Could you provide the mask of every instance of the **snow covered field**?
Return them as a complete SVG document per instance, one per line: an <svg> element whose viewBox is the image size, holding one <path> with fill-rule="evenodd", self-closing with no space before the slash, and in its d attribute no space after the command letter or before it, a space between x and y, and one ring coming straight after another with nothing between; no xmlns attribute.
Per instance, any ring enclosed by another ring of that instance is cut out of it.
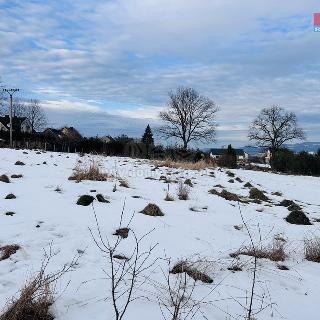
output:
<svg viewBox="0 0 320 320"><path fill-rule="evenodd" d="M114 319L111 302L105 299L110 296L110 283L103 270L108 270L107 260L96 247L88 228L96 232L95 220L92 206L80 206L76 204L80 195L102 193L111 203L92 202L103 233L111 240L118 238L113 234L118 226L122 208L125 200L124 225L135 214L130 227L139 235L155 229L144 241L145 248L158 243L152 255L156 257L170 257L173 263L183 259L193 259L200 257L210 262L205 271L214 279L212 285L197 281L196 295L200 300L203 296L208 303L200 309L209 320L244 318L245 311L241 304L246 305L251 288L253 272L253 258L241 254L239 263L243 266L242 271L233 272L228 269L236 260L229 255L244 245L249 245L250 239L242 221L238 203L207 192L218 184L231 192L247 198L250 189L243 187L247 181L264 192L271 201L258 203L240 203L241 211L255 242L269 245L276 238L284 239L287 256L285 262L276 262L265 259L258 259L257 282L257 295L264 295L263 305L268 307L257 315L256 319L319 319L320 273L320 263L311 262L304 259L304 239L319 235L320 213L320 179L314 177L288 176L262 172L240 170L230 170L244 182L228 182L231 178L226 174L226 170L211 169L196 171L160 167L154 170L152 164L144 160L86 155L80 158L78 154L39 153L35 151L0 149L0 175L23 174L22 178L10 179L10 183L0 182L0 246L16 243L22 247L8 259L0 261L0 309L4 307L7 300L17 293L26 280L40 268L44 249L48 249L51 243L56 254L49 265L49 271L59 269L79 252L83 252L74 271L65 275L59 282L57 290L60 294L53 308L54 315L60 320L91 319ZM115 181L83 181L79 183L68 180L79 160L89 163L92 158L96 159L106 172L115 172L129 182L129 188L121 187L117 181L117 191L113 192ZM130 305L125 319L163 319L155 295L156 287L147 283L141 291L149 298L136 300ZM313 225L291 225L283 219L290 213L286 207L276 205L284 199L294 200L308 216ZM160 179L161 175L180 182L191 178L190 200L179 200L176 194L178 183L170 183L169 192L175 197L174 201L164 201L168 185ZM150 276L151 282L166 283L160 268L166 270L166 262L161 259L155 265ZM148 216L139 212L149 203L156 203L165 214L161 217ZM129 233L129 238L123 240L120 250L123 255L133 246L133 240ZM17 199L4 199L8 193L13 193ZM278 265L286 265L290 270L279 270ZM259 309L260 301L254 300L254 307ZM14 165L17 160L24 162L24 166ZM194 319L203 319L202 313L198 313ZM271 194L275 192L282 192L281 196ZM59 185L61 192L54 191ZM15 212L12 216L4 213ZM217 191L223 190L216 186Z"/></svg>

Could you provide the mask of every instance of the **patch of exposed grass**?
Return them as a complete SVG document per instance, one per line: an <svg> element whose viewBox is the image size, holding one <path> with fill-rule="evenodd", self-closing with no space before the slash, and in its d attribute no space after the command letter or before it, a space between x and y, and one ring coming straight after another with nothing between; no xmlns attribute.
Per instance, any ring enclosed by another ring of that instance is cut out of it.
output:
<svg viewBox="0 0 320 320"><path fill-rule="evenodd" d="M252 188L253 186L250 182L246 182L244 185L244 187L248 188Z"/></svg>
<svg viewBox="0 0 320 320"><path fill-rule="evenodd" d="M196 281L200 281L208 284L213 283L213 279L203 272L197 269L197 268L194 264L187 261L181 261L176 264L175 265L170 272L170 273L174 274L185 273L189 276Z"/></svg>
<svg viewBox="0 0 320 320"><path fill-rule="evenodd" d="M269 201L269 199L264 193L264 192L256 188L252 188L249 193L249 198L251 199L265 201Z"/></svg>
<svg viewBox="0 0 320 320"><path fill-rule="evenodd" d="M110 201L106 199L105 198L102 194L98 194L97 193L96 198L98 201L98 202L105 203L110 203Z"/></svg>
<svg viewBox="0 0 320 320"><path fill-rule="evenodd" d="M16 253L20 248L20 246L16 244L12 244L14 245L8 245L1 247L0 248L0 261L8 259L12 255Z"/></svg>
<svg viewBox="0 0 320 320"><path fill-rule="evenodd" d="M20 178L24 177L23 176L22 174L13 174L12 173L11 178L15 179Z"/></svg>
<svg viewBox="0 0 320 320"><path fill-rule="evenodd" d="M6 195L5 199L16 199L16 196L14 194L10 193L11 194Z"/></svg>
<svg viewBox="0 0 320 320"><path fill-rule="evenodd" d="M127 238L129 234L129 228L125 228L127 227L123 228L120 228L116 230L113 234L114 235L119 236L124 239L125 238Z"/></svg>
<svg viewBox="0 0 320 320"><path fill-rule="evenodd" d="M192 183L191 179L186 179L184 182L184 184L188 185L189 187L193 187L193 183Z"/></svg>
<svg viewBox="0 0 320 320"><path fill-rule="evenodd" d="M159 161L161 160L154 160L153 163L156 167L164 167L173 168L180 169L178 168L189 170L200 170L205 169L213 165L211 165L207 163L203 160L201 160L197 162L188 162L178 161L174 161L170 159Z"/></svg>
<svg viewBox="0 0 320 320"><path fill-rule="evenodd" d="M312 224L309 219L303 211L298 210L296 211L292 211L285 219L288 223L292 224L301 225L312 225Z"/></svg>
<svg viewBox="0 0 320 320"><path fill-rule="evenodd" d="M119 184L120 186L125 188L129 188L129 184L127 180L123 179L119 179Z"/></svg>
<svg viewBox="0 0 320 320"><path fill-rule="evenodd" d="M230 192L224 189L220 192L214 189L210 189L212 190L209 190L209 193L219 196L225 199L225 200L232 201L243 202L241 198L236 194Z"/></svg>
<svg viewBox="0 0 320 320"><path fill-rule="evenodd" d="M142 213L149 216L164 216L164 214L161 210L156 204L150 203L144 208L144 209L140 211Z"/></svg>
<svg viewBox="0 0 320 320"><path fill-rule="evenodd" d="M234 173L230 171L226 171L226 173L228 176L233 178L234 176L235 178L235 174Z"/></svg>
<svg viewBox="0 0 320 320"><path fill-rule="evenodd" d="M6 183L10 183L9 177L6 175L4 174L0 176L0 181Z"/></svg>
<svg viewBox="0 0 320 320"><path fill-rule="evenodd" d="M25 163L19 160L15 162L15 166L16 165L24 166L25 164Z"/></svg>
<svg viewBox="0 0 320 320"><path fill-rule="evenodd" d="M82 197L81 195L77 201L77 205L88 206L94 201L94 197L90 195L82 195Z"/></svg>

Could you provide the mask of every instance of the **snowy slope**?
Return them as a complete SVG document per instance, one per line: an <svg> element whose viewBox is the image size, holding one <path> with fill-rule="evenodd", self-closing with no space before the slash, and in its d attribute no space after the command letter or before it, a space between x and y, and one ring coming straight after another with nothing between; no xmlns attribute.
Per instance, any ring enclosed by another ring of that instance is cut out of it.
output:
<svg viewBox="0 0 320 320"><path fill-rule="evenodd" d="M320 178L278 175L270 173L240 170L230 170L244 181L231 183L225 170L214 169L215 177L211 175L212 169L196 171L161 168L152 171L153 166L147 161L124 158L93 156L80 157L76 154L43 153L38 154L34 151L0 149L0 174L23 174L21 179L10 179L11 183L0 182L0 246L16 243L23 248L6 260L0 261L0 309L4 307L6 300L15 294L29 276L39 269L43 256L43 249L47 249L52 241L54 250L58 252L49 266L50 270L57 270L65 263L69 263L79 250L84 251L75 270L59 282L60 295L53 308L57 320L94 319L114 319L110 301L103 301L109 295L109 284L102 269L107 269L106 260L97 249L88 228L95 228L93 210L91 206L86 207L75 205L79 195L103 193L111 203L94 202L94 207L104 234L113 239L112 234L118 225L122 207L125 201L125 221L129 220L133 212L135 212L131 227L139 236L155 228L148 237L145 246L158 243L153 255L157 257L169 257L174 261L199 255L213 262L209 272L214 279L214 284L198 284L197 296L202 297L210 292L206 300L212 302L201 309L208 319L226 319L246 314L238 302L245 304L245 299L251 287L253 260L242 256L241 261L248 261L242 271L233 273L227 269L234 259L229 256L244 244L249 244L249 238L245 228L235 229L235 225L243 225L237 204L207 192L218 184L239 195L247 196L250 190L242 186L246 181L267 192L267 196L276 204L285 198L295 200L308 215L314 225L308 226L292 225L283 220L289 212L285 207L261 203L240 204L241 212L256 242L261 235L264 243L271 243L275 235L280 235L287 240L288 257L283 264L289 267L288 271L278 270L277 263L264 259L258 261L258 291L266 293L266 299L273 304L257 315L258 319L319 319L318 304L320 292L320 264L304 260L304 238L320 234L319 223L314 220L320 218ZM106 182L84 181L79 183L67 180L78 161L89 162L93 157L100 162L106 172L116 172L129 182L130 188L118 187L116 192L112 192L115 181L111 180ZM137 300L131 304L126 319L163 319L157 303L150 292L148 300ZM170 193L175 196L175 201L169 202L164 200L168 185L159 179L162 175L183 181L189 177L194 184L190 191L190 201L178 200L176 195L177 183L170 184ZM139 212L150 202L158 205L166 215L162 217L150 217ZM152 280L160 282L165 281L159 269L167 267L163 260L158 260L158 266L151 275ZM132 244L131 237L122 242L121 250L125 253ZM203 212L190 211L190 207L208 208ZM11 192L18 198L9 200L3 198ZM25 166L14 165L17 160L23 161ZM4 214L9 211L16 212L12 217ZM282 192L283 196L271 195L276 191ZM59 193L55 191L57 185L63 190ZM202 314L198 313L195 319L202 319ZM151 176L157 180L144 179Z"/></svg>

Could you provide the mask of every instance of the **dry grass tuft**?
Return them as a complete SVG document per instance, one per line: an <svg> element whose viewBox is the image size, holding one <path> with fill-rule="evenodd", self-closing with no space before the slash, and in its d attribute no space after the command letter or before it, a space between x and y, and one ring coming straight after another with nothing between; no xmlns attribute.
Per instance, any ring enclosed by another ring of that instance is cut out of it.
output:
<svg viewBox="0 0 320 320"><path fill-rule="evenodd" d="M285 261L287 255L285 251L285 244L281 241L277 241L275 240L272 244L266 247L261 246L259 247L255 247L251 246L247 247L243 247L236 252L229 255L233 257L237 257L240 255L245 255L255 257L259 259L268 259L272 261Z"/></svg>
<svg viewBox="0 0 320 320"><path fill-rule="evenodd" d="M20 296L16 300L12 300L4 313L0 316L0 320L53 320L54 317L49 310L54 301L53 294L50 288L50 285L46 279L39 276L37 276L23 287L20 292Z"/></svg>
<svg viewBox="0 0 320 320"><path fill-rule="evenodd" d="M110 179L114 178L114 176L110 174L101 171L101 166L96 161L92 160L89 166L83 165L78 165L74 168L73 172L74 171L73 175L69 177L69 180L76 180L77 182L81 182L82 180L101 181L106 181Z"/></svg>
<svg viewBox="0 0 320 320"><path fill-rule="evenodd" d="M170 159L166 159L166 160L159 161L161 160L156 160L152 161L153 165L156 167L164 167L173 168L180 169L178 168L189 170L200 170L205 169L209 167L211 167L213 166L207 163L203 160L201 160L197 162L190 162L178 161L174 161Z"/></svg>
<svg viewBox="0 0 320 320"><path fill-rule="evenodd" d="M12 255L16 253L20 248L20 246L16 244L12 244L14 245L8 245L1 247L0 248L0 261L8 259Z"/></svg>
<svg viewBox="0 0 320 320"><path fill-rule="evenodd" d="M164 216L164 214L161 210L156 204L150 203L141 211L140 212L146 215L153 216Z"/></svg>
<svg viewBox="0 0 320 320"><path fill-rule="evenodd" d="M181 181L180 180L177 190L177 195L180 201L181 200L187 200L189 199L189 195L190 191L189 187L186 185Z"/></svg>
<svg viewBox="0 0 320 320"><path fill-rule="evenodd" d="M315 237L312 239L305 239L304 244L305 259L309 261L320 263L320 239L319 237Z"/></svg>
<svg viewBox="0 0 320 320"><path fill-rule="evenodd" d="M10 183L9 177L6 175L4 174L0 176L0 181L6 183Z"/></svg>

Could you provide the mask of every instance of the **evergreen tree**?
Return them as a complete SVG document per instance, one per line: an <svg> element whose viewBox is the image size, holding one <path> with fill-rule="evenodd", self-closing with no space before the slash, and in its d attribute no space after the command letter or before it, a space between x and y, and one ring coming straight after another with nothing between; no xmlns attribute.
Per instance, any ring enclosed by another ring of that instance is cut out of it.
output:
<svg viewBox="0 0 320 320"><path fill-rule="evenodd" d="M219 158L218 163L220 166L230 168L236 168L237 166L237 160L236 153L234 148L232 148L231 144L230 144L223 155Z"/></svg>
<svg viewBox="0 0 320 320"><path fill-rule="evenodd" d="M147 158L149 158L149 154L150 146L152 146L154 143L153 134L151 129L149 125L149 123L146 128L142 138L142 142L146 145L147 153Z"/></svg>

